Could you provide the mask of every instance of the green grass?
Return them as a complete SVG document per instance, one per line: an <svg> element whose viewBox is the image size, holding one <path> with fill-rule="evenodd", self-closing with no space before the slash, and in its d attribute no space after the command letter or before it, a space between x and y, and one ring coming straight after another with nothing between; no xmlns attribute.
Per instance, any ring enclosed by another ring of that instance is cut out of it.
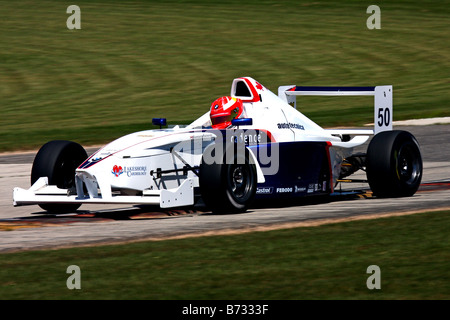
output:
<svg viewBox="0 0 450 320"><path fill-rule="evenodd" d="M70 139L85 144L103 143L130 132L148 127L152 117L167 117L169 124L188 123L207 111L212 101L221 96L229 94L232 78L250 75L275 92L280 84L366 86L388 84L394 85L394 120L450 115L448 87L450 70L449 2L403 1L399 3L384 1L377 2L381 9L381 30L370 30L366 28L368 2L354 1L345 2L319 1L306 3L295 1L229 1L225 2L197 1L76 1L81 10L81 30L67 30L66 25L68 3L61 1L40 1L38 6L32 0L0 2L0 151L35 148L52 139ZM322 126L357 125L372 122L372 100L357 98L305 98L300 110Z"/></svg>
<svg viewBox="0 0 450 320"><path fill-rule="evenodd" d="M0 254L0 299L231 299L444 299L450 299L450 239L448 235L448 227L450 223L450 211L445 211L363 221L358 221L310 227L226 236L217 236L106 246ZM81 290L69 290L66 286L67 275L66 270L69 265L78 265L81 270ZM369 276L366 269L371 265L379 265L381 272L381 289L368 290L366 283Z"/></svg>

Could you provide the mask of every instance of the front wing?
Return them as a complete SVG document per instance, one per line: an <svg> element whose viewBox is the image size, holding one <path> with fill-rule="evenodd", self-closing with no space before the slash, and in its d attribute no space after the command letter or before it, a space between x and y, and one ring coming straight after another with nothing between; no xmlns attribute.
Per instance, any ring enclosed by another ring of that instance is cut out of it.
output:
<svg viewBox="0 0 450 320"><path fill-rule="evenodd" d="M49 185L47 177L41 177L28 189L16 187L13 192L13 202L14 206L54 203L69 204L133 204L158 205L162 208L194 205L194 179L190 178L185 180L179 187L171 189L153 190L143 190L142 195L134 196L109 194L103 197L100 192L95 198L88 195L82 197L75 195L71 195L68 189L61 189L53 185Z"/></svg>

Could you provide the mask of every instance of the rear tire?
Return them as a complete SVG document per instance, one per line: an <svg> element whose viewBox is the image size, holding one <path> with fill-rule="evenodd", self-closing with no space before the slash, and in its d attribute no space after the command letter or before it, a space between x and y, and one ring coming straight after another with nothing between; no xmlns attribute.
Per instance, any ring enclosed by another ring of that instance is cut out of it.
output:
<svg viewBox="0 0 450 320"><path fill-rule="evenodd" d="M216 163L208 164L202 159L199 172L199 181L201 194L206 206L216 213L234 213L245 212L253 200L256 193L257 176L255 164L250 163L249 151L245 147L245 152L236 152L236 148L232 149L228 148L224 155L222 163ZM231 161L225 161L229 156ZM215 147L212 144L211 148ZM234 156L231 159L230 155Z"/></svg>
<svg viewBox="0 0 450 320"><path fill-rule="evenodd" d="M423 168L422 159L418 142L412 134L406 131L395 130L382 132L374 136L368 147L367 156L367 176L370 187L376 197L404 197L414 195L421 183Z"/></svg>
<svg viewBox="0 0 450 320"><path fill-rule="evenodd" d="M55 140L47 143L41 147L34 160L31 173L31 182L32 186L40 177L48 177L48 181L49 185L55 185L59 188L68 189L75 187L75 170L88 156L86 152L82 146L74 142L62 140ZM76 211L80 206L80 204L52 204L38 204L41 208L51 213L66 213Z"/></svg>

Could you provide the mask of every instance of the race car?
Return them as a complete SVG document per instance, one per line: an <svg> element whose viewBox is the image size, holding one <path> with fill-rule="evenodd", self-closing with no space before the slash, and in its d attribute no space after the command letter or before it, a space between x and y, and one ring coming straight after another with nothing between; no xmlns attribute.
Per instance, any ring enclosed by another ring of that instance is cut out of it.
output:
<svg viewBox="0 0 450 320"><path fill-rule="evenodd" d="M263 199L279 199L333 194L337 185L359 170L365 170L369 187L375 197L402 197L414 195L421 182L423 167L419 144L411 133L392 129L392 86L356 87L310 87L291 85L278 87L278 96L250 76L233 79L230 95L216 99L206 113L189 125L168 127L166 118L154 118L152 122L161 128L132 133L111 142L88 157L84 148L76 142L60 140L51 141L42 146L34 160L31 173L31 185L29 189L13 188L13 206L38 204L42 209L52 213L74 212L83 204L112 204L157 205L163 208L191 206L201 200L212 212L244 212L256 201ZM297 110L297 97L306 95L330 96L365 95L374 96L374 129L324 129ZM354 152L355 148L364 144L371 137L366 153Z"/></svg>

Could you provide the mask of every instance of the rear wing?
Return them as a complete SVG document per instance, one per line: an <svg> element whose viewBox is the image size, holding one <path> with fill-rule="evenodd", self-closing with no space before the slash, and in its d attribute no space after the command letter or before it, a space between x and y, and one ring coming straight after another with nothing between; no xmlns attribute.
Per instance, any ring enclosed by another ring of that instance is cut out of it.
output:
<svg viewBox="0 0 450 320"><path fill-rule="evenodd" d="M329 87L307 86L299 86L292 85L288 86L280 86L278 89L278 96L283 100L297 109L297 96L361 96L361 95L374 96L374 128L373 133L376 134L380 132L392 130L393 112L393 89L391 85L368 87Z"/></svg>

